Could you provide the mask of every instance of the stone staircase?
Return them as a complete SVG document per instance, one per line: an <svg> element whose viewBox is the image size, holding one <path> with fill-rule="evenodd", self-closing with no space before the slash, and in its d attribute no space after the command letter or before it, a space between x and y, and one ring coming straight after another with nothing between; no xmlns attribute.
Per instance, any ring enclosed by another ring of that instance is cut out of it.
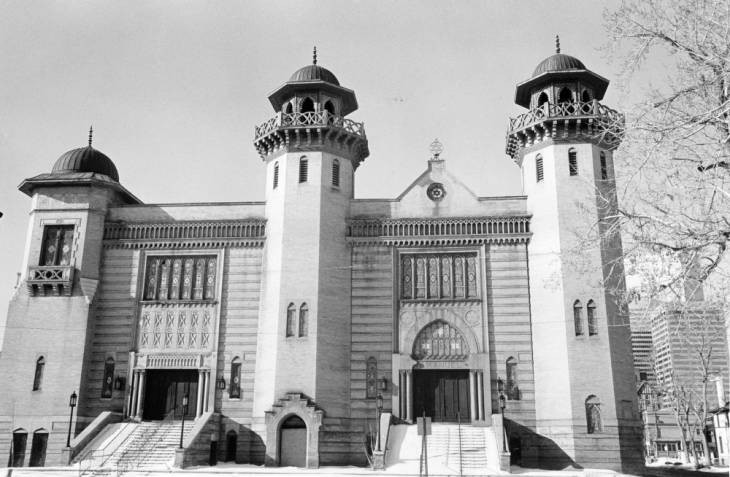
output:
<svg viewBox="0 0 730 477"><path fill-rule="evenodd" d="M167 421L146 421L138 423L129 422L116 425L98 439L94 440L75 460L79 465L80 470L87 469L114 469L119 471L163 469L170 468L174 460L175 450L179 445L181 426L181 421ZM193 426L193 421L186 421L184 433L184 438L188 438Z"/></svg>

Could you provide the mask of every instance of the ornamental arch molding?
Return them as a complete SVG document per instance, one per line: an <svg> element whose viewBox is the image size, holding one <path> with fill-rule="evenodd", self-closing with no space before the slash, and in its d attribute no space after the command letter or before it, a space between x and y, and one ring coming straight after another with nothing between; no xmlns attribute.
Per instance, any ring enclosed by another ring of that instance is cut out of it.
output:
<svg viewBox="0 0 730 477"><path fill-rule="evenodd" d="M436 310L431 310L427 313L415 313L415 318L407 324L401 321L400 330L399 351L403 354L410 354L414 351L414 347L419 334L428 327L439 323L443 323L453 330L460 336L464 343L465 355L484 353L483 343L478 338L474 328L479 328L480 322L473 326L466 322L464 314L451 312L435 313Z"/></svg>
<svg viewBox="0 0 730 477"><path fill-rule="evenodd" d="M281 427L286 420L293 416L297 416L305 423L307 431L306 454L306 468L319 468L319 431L322 423L323 411L318 409L306 397L299 393L288 393L285 398L278 401L271 409L265 413L266 435L266 449L265 466L279 466L281 453L279 448Z"/></svg>

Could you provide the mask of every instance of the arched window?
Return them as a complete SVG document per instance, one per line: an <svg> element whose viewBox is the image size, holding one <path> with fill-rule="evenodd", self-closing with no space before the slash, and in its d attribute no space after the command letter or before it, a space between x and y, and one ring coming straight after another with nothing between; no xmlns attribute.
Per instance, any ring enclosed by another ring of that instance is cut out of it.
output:
<svg viewBox="0 0 730 477"><path fill-rule="evenodd" d="M340 163L338 159L334 159L332 165L332 185L336 187L339 187L340 183Z"/></svg>
<svg viewBox="0 0 730 477"><path fill-rule="evenodd" d="M577 336L581 336L584 334L582 312L582 303L577 299L574 303L573 308L574 321L575 335Z"/></svg>
<svg viewBox="0 0 730 477"><path fill-rule="evenodd" d="M605 152L601 151L600 154L600 161L601 179L603 180L607 180L608 176L607 161Z"/></svg>
<svg viewBox="0 0 730 477"><path fill-rule="evenodd" d="M291 102L290 102L286 104L285 113L288 114L292 114L293 112L293 107Z"/></svg>
<svg viewBox="0 0 730 477"><path fill-rule="evenodd" d="M577 154L576 150L574 148L570 148L568 152L569 168L569 175L574 176L578 175L578 171Z"/></svg>
<svg viewBox="0 0 730 477"><path fill-rule="evenodd" d="M588 330L590 336L598 335L598 330L596 312L596 306L593 300L590 300L587 305Z"/></svg>
<svg viewBox="0 0 730 477"><path fill-rule="evenodd" d="M600 406L600 401L595 395L590 395L585 402L587 433L592 434L602 432L602 424Z"/></svg>
<svg viewBox="0 0 730 477"><path fill-rule="evenodd" d="M101 395L102 398L111 398L113 393L113 388L115 365L115 361L113 357L108 356L105 361Z"/></svg>
<svg viewBox="0 0 730 477"><path fill-rule="evenodd" d="M241 360L239 357L235 357L231 362L230 382L229 393L229 397L233 399L239 399L241 396Z"/></svg>
<svg viewBox="0 0 730 477"><path fill-rule="evenodd" d="M300 306L299 315L299 319L298 336L303 337L308 335L308 307L306 303L304 303Z"/></svg>
<svg viewBox="0 0 730 477"><path fill-rule="evenodd" d="M536 157L535 161L536 169L536 179L537 183L542 181L544 177L543 164L543 159L542 157L539 153Z"/></svg>
<svg viewBox="0 0 730 477"><path fill-rule="evenodd" d="M294 304L290 303L287 309L286 332L286 337L291 337L295 336L296 318L296 308Z"/></svg>
<svg viewBox="0 0 730 477"><path fill-rule="evenodd" d="M23 429L17 429L13 432L12 441L11 467L22 467L24 463L27 441L27 432Z"/></svg>
<svg viewBox="0 0 730 477"><path fill-rule="evenodd" d="M41 388L42 381L45 363L45 358L42 356L37 359L36 364L34 378L33 386L32 390L35 391L40 390Z"/></svg>
<svg viewBox="0 0 730 477"><path fill-rule="evenodd" d="M544 92L543 92L538 96L537 106L540 107L549 101L548 95Z"/></svg>
<svg viewBox="0 0 730 477"><path fill-rule="evenodd" d="M377 397L377 362L376 358L371 356L367 359L366 364L366 398L372 399Z"/></svg>
<svg viewBox="0 0 730 477"><path fill-rule="evenodd" d="M313 112L315 111L314 104L313 100L308 97L303 100L303 101L301 105L301 110L300 110L302 113Z"/></svg>
<svg viewBox="0 0 730 477"><path fill-rule="evenodd" d="M33 435L31 453L29 463L29 467L43 467L45 463L48 437L48 431L45 429L36 430Z"/></svg>
<svg viewBox="0 0 730 477"><path fill-rule="evenodd" d="M236 461L237 439L237 433L233 430L229 430L226 434L226 442L225 461Z"/></svg>
<svg viewBox="0 0 730 477"><path fill-rule="evenodd" d="M305 155L300 158L299 165L299 183L302 183L307 182L308 178L308 161Z"/></svg>
<svg viewBox="0 0 730 477"><path fill-rule="evenodd" d="M465 340L459 331L444 321L437 320L424 327L416 337L413 349L413 355L416 360L450 360L465 359L469 352L467 344Z"/></svg>
<svg viewBox="0 0 730 477"><path fill-rule="evenodd" d="M329 114L334 116L335 114L335 108L332 102L328 100L327 100L324 105L324 108Z"/></svg>
<svg viewBox="0 0 730 477"><path fill-rule="evenodd" d="M275 162L274 166L273 181L273 187L275 190L278 186L279 174L279 163Z"/></svg>
<svg viewBox="0 0 730 477"><path fill-rule="evenodd" d="M571 102L573 101L572 94L569 88L565 87L560 90L559 97L559 101L560 103L567 102Z"/></svg>
<svg viewBox="0 0 730 477"><path fill-rule="evenodd" d="M518 365L517 360L513 357L509 357L506 362L506 382L505 391L508 399L513 400L520 400L520 392L518 384L517 365Z"/></svg>
<svg viewBox="0 0 730 477"><path fill-rule="evenodd" d="M590 92L587 90L583 90L581 97L582 102L589 102L592 100Z"/></svg>

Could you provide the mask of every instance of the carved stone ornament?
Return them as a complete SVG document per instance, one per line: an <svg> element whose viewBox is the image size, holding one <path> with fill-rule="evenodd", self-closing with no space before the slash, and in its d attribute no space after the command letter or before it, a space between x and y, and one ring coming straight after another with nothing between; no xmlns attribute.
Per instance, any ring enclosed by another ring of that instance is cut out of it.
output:
<svg viewBox="0 0 730 477"><path fill-rule="evenodd" d="M435 182L430 184L427 190L427 195L432 201L437 202L443 199L446 194L443 184Z"/></svg>

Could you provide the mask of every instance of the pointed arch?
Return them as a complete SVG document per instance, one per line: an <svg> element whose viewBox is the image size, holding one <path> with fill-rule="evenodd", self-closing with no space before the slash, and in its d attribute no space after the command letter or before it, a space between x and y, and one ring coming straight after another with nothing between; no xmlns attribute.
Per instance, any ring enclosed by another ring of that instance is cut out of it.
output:
<svg viewBox="0 0 730 477"><path fill-rule="evenodd" d="M592 101L592 98L590 92L586 89L585 88L582 92L581 97L581 101L584 102L588 102Z"/></svg>
<svg viewBox="0 0 730 477"><path fill-rule="evenodd" d="M285 113L288 114L292 114L293 112L293 107L292 102L288 102L285 108Z"/></svg>
<svg viewBox="0 0 730 477"><path fill-rule="evenodd" d="M589 300L587 306L587 310L588 328L589 336L593 336L598 334L598 327L596 313L596 306L594 300Z"/></svg>
<svg viewBox="0 0 730 477"><path fill-rule="evenodd" d="M412 353L415 359L420 360L456 360L465 359L469 353L468 345L462 333L445 321L441 320L435 320L424 327L418 334L414 342Z"/></svg>
<svg viewBox="0 0 730 477"><path fill-rule="evenodd" d="M49 432L45 428L41 428L33 432L30 458L28 463L29 467L43 467L45 464L47 447Z"/></svg>
<svg viewBox="0 0 730 477"><path fill-rule="evenodd" d="M302 102L300 111L301 113L314 112L315 110L314 102L312 98L310 97L306 97Z"/></svg>
<svg viewBox="0 0 730 477"><path fill-rule="evenodd" d="M299 310L299 314L298 335L299 337L303 337L308 336L308 325L309 311L307 303L302 303Z"/></svg>
<svg viewBox="0 0 730 477"><path fill-rule="evenodd" d="M295 336L296 311L296 307L294 303L290 303L287 308L286 323L286 337L291 337Z"/></svg>
<svg viewBox="0 0 730 477"><path fill-rule="evenodd" d="M336 114L335 111L335 107L331 100L327 100L324 104L324 110L326 110L329 114L334 116Z"/></svg>
<svg viewBox="0 0 730 477"><path fill-rule="evenodd" d="M543 91L538 97L537 104L538 109L540 107L544 104L549 102L549 99L547 93Z"/></svg>
<svg viewBox="0 0 730 477"><path fill-rule="evenodd" d="M568 87L564 87L560 90L559 95L558 103L559 102L561 103L566 102L572 102L573 100L573 96L571 91Z"/></svg>
<svg viewBox="0 0 730 477"><path fill-rule="evenodd" d="M32 391L37 391L41 389L42 382L45 364L46 362L44 356L40 356L36 362L33 385Z"/></svg>

